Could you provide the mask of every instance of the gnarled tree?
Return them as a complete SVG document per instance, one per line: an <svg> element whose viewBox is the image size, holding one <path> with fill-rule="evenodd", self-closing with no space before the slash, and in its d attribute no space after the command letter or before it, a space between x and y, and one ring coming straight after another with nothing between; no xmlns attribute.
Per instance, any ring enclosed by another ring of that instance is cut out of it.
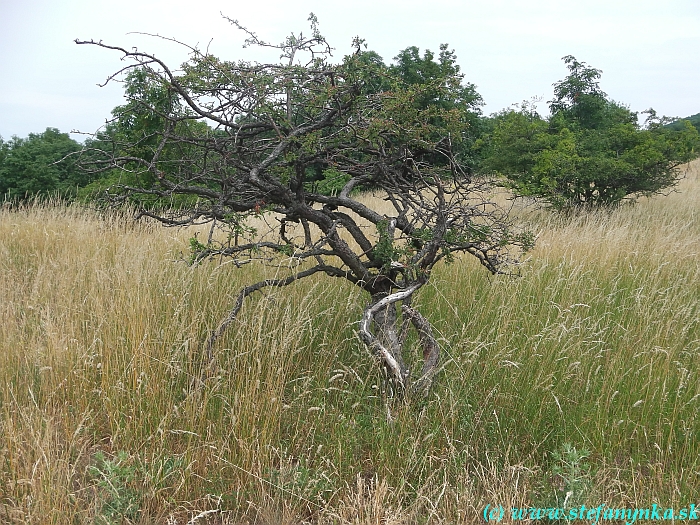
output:
<svg viewBox="0 0 700 525"><path fill-rule="evenodd" d="M84 165L93 170L123 170L144 184L114 186L109 193L114 202L136 201L141 214L173 226L207 223L229 230L226 242L193 243L195 261L214 255L233 257L239 264L251 260L284 261L290 274L253 283L240 291L233 309L206 342L212 360L217 339L238 314L246 297L266 287L282 287L317 273L345 279L369 293L369 301L359 324L359 336L385 367L395 391L414 395L427 393L439 364L439 346L428 320L411 305L412 295L428 281L435 265L462 252L475 257L490 273L502 272L514 248L528 248L532 238L516 234L488 195L488 183L471 176L455 159L454 147L465 139L474 108L469 101L455 105L424 104L425 95L456 99L463 78L454 67L426 84L407 83L362 49L363 41L355 39L355 53L333 64L329 45L319 33L312 14L310 36L291 34L281 45L271 46L233 20L229 21L248 34L248 43L280 49L283 63L269 64L224 61L190 47L190 59L176 72L154 55L92 41L76 41L118 51L129 63L121 72L136 69L141 83L148 78L150 96L141 98L132 90L130 104L159 119L161 125L128 140L122 135L100 137L102 147ZM412 378L404 356L405 337L410 325L416 328L425 360L421 372ZM360 194L365 189L383 195L392 212L374 210ZM263 214L276 227L264 233L247 227L246 220ZM131 153L144 144L152 144L148 156ZM190 125L194 120L207 122L207 129ZM153 97L153 88L169 96Z"/></svg>

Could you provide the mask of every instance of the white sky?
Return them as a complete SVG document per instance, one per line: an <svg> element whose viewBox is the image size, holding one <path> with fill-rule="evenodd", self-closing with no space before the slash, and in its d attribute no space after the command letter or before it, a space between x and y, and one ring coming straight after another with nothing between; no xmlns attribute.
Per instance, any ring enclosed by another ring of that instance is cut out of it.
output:
<svg viewBox="0 0 700 525"><path fill-rule="evenodd" d="M271 0L0 0L0 136L6 139L55 127L66 133L74 129L92 133L109 118L111 109L124 101L119 83L103 88L95 86L122 66L119 53L90 46L76 46L74 38L102 40L106 43L153 52L176 67L187 58L184 49L160 40L130 33L137 31L156 33L205 47L211 40L210 51L224 59L255 59L250 49L242 49L243 35L220 16L220 11L255 31L261 38L277 43L292 31L308 31L307 15L313 11L319 19L321 31L335 48L338 59L351 51L351 37L359 35L388 62L401 50L412 45L437 51L443 41L455 50L466 79L476 85L485 102L484 113L489 114L534 96L551 99L552 84L568 74L561 57L569 54L603 71L601 87L610 97L639 112L652 106L660 115L687 116L700 112L700 0L434 0L430 1L400 0L303 1Z"/></svg>

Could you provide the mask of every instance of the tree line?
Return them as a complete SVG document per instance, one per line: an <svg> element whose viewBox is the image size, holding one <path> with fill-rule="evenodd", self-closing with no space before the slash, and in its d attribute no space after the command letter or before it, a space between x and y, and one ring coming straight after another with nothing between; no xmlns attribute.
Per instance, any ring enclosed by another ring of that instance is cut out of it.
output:
<svg viewBox="0 0 700 525"><path fill-rule="evenodd" d="M645 111L645 121L640 125L639 115L602 92L599 83L602 72L571 56L563 57L570 74L555 84L548 117L539 114L534 100L489 116L481 115L483 100L473 84L464 81L455 53L443 44L438 54L409 47L400 52L388 66L375 51L359 50L357 60L376 69L377 75L363 80L363 92L367 96L392 89L392 79L408 86L421 86L420 92L414 89L410 106L459 112L459 137L457 154L461 163L475 173L496 175L518 195L535 197L558 209L595 205L614 205L626 198L657 193L674 185L678 180L677 166L694 158L698 154L700 114L674 121L660 117L652 110ZM153 158L157 145L158 130L164 125L164 115L174 111L184 111L182 100L148 75L146 69L134 69L125 78L125 104L114 108L109 124L83 145L53 127L24 138L0 139L0 194L4 200L14 201L44 196L89 200L115 184L153 184L156 179L137 180L139 176L129 169L106 169L99 159L111 154L113 147L129 144L132 157L148 162ZM330 194L342 187L346 174L317 168L309 182L322 192ZM225 132L205 122L182 118L177 125L194 139ZM185 144L165 151L175 166ZM194 78L202 72L192 70L187 73ZM449 78L448 85L439 85Z"/></svg>

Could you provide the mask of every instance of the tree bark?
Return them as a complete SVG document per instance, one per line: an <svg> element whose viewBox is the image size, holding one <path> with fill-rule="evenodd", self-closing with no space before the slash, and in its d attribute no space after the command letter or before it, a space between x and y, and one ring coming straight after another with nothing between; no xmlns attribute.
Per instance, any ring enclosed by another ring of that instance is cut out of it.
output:
<svg viewBox="0 0 700 525"><path fill-rule="evenodd" d="M394 393L402 396L406 394L412 397L427 396L438 368L440 353L439 345L432 332L432 328L428 320L417 311L408 305L413 294L422 284L417 283L407 288L394 293L380 292L373 294L370 305L366 308L359 329L361 339L378 357L387 371L389 386ZM423 365L420 376L415 382L411 383L411 371L406 365L403 352L404 348L404 328L406 321L410 322L417 331L423 351ZM396 306L397 302L402 302L402 311L404 322L400 324Z"/></svg>
<svg viewBox="0 0 700 525"><path fill-rule="evenodd" d="M438 370L440 351L439 345L432 332L432 328L430 322L416 310L405 304L402 307L402 314L412 322L418 333L421 344L423 348L423 354L424 362L420 377L410 387L410 392L413 397L421 396L426 397L431 387L434 377Z"/></svg>

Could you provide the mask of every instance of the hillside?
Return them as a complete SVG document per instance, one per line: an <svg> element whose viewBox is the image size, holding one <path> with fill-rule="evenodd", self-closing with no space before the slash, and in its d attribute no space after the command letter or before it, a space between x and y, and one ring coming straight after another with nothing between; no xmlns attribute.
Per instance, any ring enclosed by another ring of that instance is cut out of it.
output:
<svg viewBox="0 0 700 525"><path fill-rule="evenodd" d="M682 129L682 120L688 120L700 133L700 112L691 116L683 118L678 121L672 123L667 126L668 127L675 130L679 130Z"/></svg>

